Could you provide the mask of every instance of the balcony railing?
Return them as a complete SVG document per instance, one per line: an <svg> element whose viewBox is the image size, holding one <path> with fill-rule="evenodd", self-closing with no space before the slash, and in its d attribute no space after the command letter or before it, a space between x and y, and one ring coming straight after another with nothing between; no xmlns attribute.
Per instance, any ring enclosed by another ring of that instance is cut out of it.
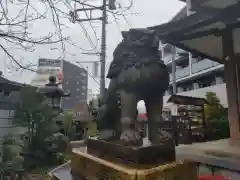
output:
<svg viewBox="0 0 240 180"><path fill-rule="evenodd" d="M172 60L172 54L164 54L163 59L165 64L167 64L171 62Z"/></svg>
<svg viewBox="0 0 240 180"><path fill-rule="evenodd" d="M205 70L209 68L211 68L215 66L220 65L219 63L206 59L203 60L197 63L193 64L192 65L192 72L193 74L199 72L203 70Z"/></svg>
<svg viewBox="0 0 240 180"><path fill-rule="evenodd" d="M176 53L179 54L188 54L188 52L179 48L176 48Z"/></svg>
<svg viewBox="0 0 240 180"><path fill-rule="evenodd" d="M189 67L186 67L182 69L177 69L176 72L176 80L190 75L190 71ZM170 74L170 81L172 81L172 74Z"/></svg>

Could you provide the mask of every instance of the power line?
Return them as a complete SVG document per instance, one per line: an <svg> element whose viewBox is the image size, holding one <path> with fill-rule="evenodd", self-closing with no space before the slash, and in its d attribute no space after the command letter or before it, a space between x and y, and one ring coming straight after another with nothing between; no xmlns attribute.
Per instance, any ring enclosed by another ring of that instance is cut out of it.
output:
<svg viewBox="0 0 240 180"><path fill-rule="evenodd" d="M96 53L100 54L101 71L100 80L100 94L101 98L104 94L105 90L105 78L106 52L106 34L107 8L107 0L103 0L102 5L103 6L97 7L92 7L88 8L76 9L76 2L80 3L80 4L82 3L76 0L75 1L75 7L73 11L70 11L70 13L72 20L73 23L78 22L82 28L85 35L89 41L92 46L93 46ZM91 39L85 28L80 22L88 21L89 22L93 20L99 20L102 22L102 26L101 45L101 53L99 53L95 45L93 44ZM86 11L90 11L90 13L94 10L101 10L102 12L102 16L97 18L92 18L91 16L89 19L87 15L87 19L80 19L77 13L81 11L84 11L86 14Z"/></svg>
<svg viewBox="0 0 240 180"><path fill-rule="evenodd" d="M92 50L94 49L89 50L91 49L85 49L81 47L78 46L72 42L68 42L70 41L68 39L67 43L83 51L90 52L94 51Z"/></svg>
<svg viewBox="0 0 240 180"><path fill-rule="evenodd" d="M89 73L88 69L87 69L83 66L81 62L75 62L80 65L80 67L84 69L91 78L98 84L99 84L101 83L97 80L96 79L93 75ZM73 56L73 54L67 52L68 54Z"/></svg>
<svg viewBox="0 0 240 180"><path fill-rule="evenodd" d="M81 22L77 23L80 25L85 35L85 36L89 42L93 49L97 54L100 54L92 40L87 31ZM89 73L89 72L82 64L78 63L85 71L86 69L86 71L91 78L98 84L100 84L98 80L95 79L92 74ZM68 3L70 2L66 2L68 5L69 7L67 8L71 11L73 10L72 6Z"/></svg>
<svg viewBox="0 0 240 180"><path fill-rule="evenodd" d="M99 85L100 85L100 82L99 81L94 78L96 77L93 77L93 75L89 73L87 69L80 63L77 63L84 69L85 69L89 76Z"/></svg>
<svg viewBox="0 0 240 180"><path fill-rule="evenodd" d="M82 23L79 22L78 24L80 25L85 35L85 36L89 42L93 49L97 54L100 54L98 50L97 49L97 48L93 42L87 31ZM79 63L80 66L86 70L88 74L96 83L100 85L100 82L95 79L92 74L90 74L88 70L85 69L83 65Z"/></svg>
<svg viewBox="0 0 240 180"><path fill-rule="evenodd" d="M117 19L115 15L113 14L111 15L113 16L116 26L120 33L121 34L120 24L119 24Z"/></svg>
<svg viewBox="0 0 240 180"><path fill-rule="evenodd" d="M90 20L89 23L89 24L91 28L92 29L96 39L97 43L98 46L98 39L97 34ZM84 11L87 18L89 19L88 15L86 11ZM84 5L82 5L83 7L84 9Z"/></svg>
<svg viewBox="0 0 240 180"><path fill-rule="evenodd" d="M107 0L103 0L102 4L103 5L99 7L80 2L81 1L75 0L74 8L70 13L73 23L75 22L79 22L80 27L81 26L83 33L84 31L85 36L94 50L97 54L100 54L101 71L100 90L100 95L102 96L105 91L105 79L106 59L106 34L107 14ZM102 26L101 45L101 53L98 51L96 46L92 41L92 40L84 26L81 22L86 21L88 21L97 39L98 39L96 33L96 32L92 25L91 20L101 20L102 22ZM96 18L92 18L90 14L90 19L86 11L90 11L90 13L93 11L94 10L101 10L102 12L102 17ZM86 15L87 19L83 19L79 18L78 14L76 14L80 11L84 11L85 15ZM121 32L120 26L116 18L113 13L113 16L118 29ZM76 9L76 4L77 2L83 6L83 8L81 9ZM128 25L131 27L131 26L127 19L123 14L122 16ZM88 6L90 8L85 8L84 6Z"/></svg>
<svg viewBox="0 0 240 180"><path fill-rule="evenodd" d="M89 42L93 49L96 53L100 54L100 53L97 49L97 48L90 37L86 29L82 23L79 23L79 24L81 27L85 35L85 36Z"/></svg>
<svg viewBox="0 0 240 180"><path fill-rule="evenodd" d="M85 36L89 42L95 52L100 54L98 50L97 49L97 48L93 42L91 38L83 24L81 22L77 23L81 26L81 30L82 29ZM70 5L68 1L65 2L67 3L69 7L67 8L71 11L69 12L73 12L76 8L76 2L78 1L75 1L74 6L74 8ZM75 18L79 18L76 12L75 14L77 17Z"/></svg>
<svg viewBox="0 0 240 180"><path fill-rule="evenodd" d="M125 15L123 13L122 16L124 20L128 25L131 29L132 26L131 24Z"/></svg>
<svg viewBox="0 0 240 180"><path fill-rule="evenodd" d="M81 27L85 35L85 36L94 50L95 52L100 54L97 49L97 48L93 42L87 31L84 26L79 20L78 23ZM75 11L74 15L77 16L74 18L79 19L79 17L77 13ZM76 10L76 2L75 0L74 6L74 10ZM87 17L88 17L86 11L83 12L85 12Z"/></svg>

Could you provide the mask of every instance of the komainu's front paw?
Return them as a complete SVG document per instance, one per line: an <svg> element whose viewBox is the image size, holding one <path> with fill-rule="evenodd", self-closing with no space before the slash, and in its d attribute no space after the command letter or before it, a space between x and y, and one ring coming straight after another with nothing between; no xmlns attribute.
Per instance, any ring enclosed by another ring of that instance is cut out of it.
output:
<svg viewBox="0 0 240 180"><path fill-rule="evenodd" d="M121 133L120 140L120 144L128 146L141 146L142 144L142 138L140 132L139 132L135 130L129 129L130 130L125 130Z"/></svg>

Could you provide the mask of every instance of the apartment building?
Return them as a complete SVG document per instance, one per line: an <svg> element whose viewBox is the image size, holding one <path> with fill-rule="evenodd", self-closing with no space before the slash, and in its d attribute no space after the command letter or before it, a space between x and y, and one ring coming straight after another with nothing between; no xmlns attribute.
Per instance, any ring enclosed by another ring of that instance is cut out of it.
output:
<svg viewBox="0 0 240 180"><path fill-rule="evenodd" d="M62 108L65 109L71 110L77 108L75 107L80 105L78 104L82 104L87 103L88 79L88 75L87 71L83 68L77 65L71 63L67 61L63 61L63 75L62 86L64 90L64 91L68 92L72 92L71 93L70 97L63 98L62 103Z"/></svg>
<svg viewBox="0 0 240 180"><path fill-rule="evenodd" d="M162 51L162 56L165 63L168 66L170 74L170 85L168 91L166 91L164 99L164 107L170 107L166 102L170 96L173 92L172 85L173 76L172 75L172 60L174 59L176 66L176 73L175 71L177 95L178 94L189 96L200 97L205 97L206 92L215 92L220 99L221 103L226 107L227 107L226 87L225 83L224 74L224 65L195 55L178 48L174 48L174 52L170 44L161 44L160 48ZM193 13L202 13L201 10L197 10L197 4L194 4L194 8L192 7L191 2L196 0L187 1L186 0L186 5L171 21L175 21L185 17Z"/></svg>

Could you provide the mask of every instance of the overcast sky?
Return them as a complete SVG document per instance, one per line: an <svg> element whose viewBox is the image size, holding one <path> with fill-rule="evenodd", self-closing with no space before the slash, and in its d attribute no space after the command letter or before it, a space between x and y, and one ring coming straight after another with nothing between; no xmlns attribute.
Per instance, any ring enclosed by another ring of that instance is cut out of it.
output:
<svg viewBox="0 0 240 180"><path fill-rule="evenodd" d="M178 0L135 0L131 10L134 14L129 16L129 12L125 19L122 17L118 17L116 21L110 13L108 17L107 34L107 46L106 73L107 73L109 64L112 60L112 53L117 44L121 41L121 36L120 31L129 29L130 28L142 28L161 24L170 20L170 19L185 5ZM64 20L64 24L70 27L64 30L64 35L71 37L71 41L74 46L66 42L66 52L64 56L65 60L75 63L78 61L82 62L92 60L97 60L100 58L98 57L80 54L84 51L79 48L92 49L92 47L86 38L79 24L71 24L68 20ZM38 58L51 58L55 59L62 56L61 44L48 46L37 46L33 52L24 52L13 49L10 50L14 55L22 58L21 62L24 64L31 62L36 64ZM5 66L5 77L6 77L12 80L28 83L30 83L35 74L27 71L20 73L15 72L12 67L15 65L6 57L6 61L4 61L4 53L0 51L1 63L1 67L3 71ZM45 34L53 28L51 24L51 19L47 20L40 20L31 24L32 33L37 36ZM97 47L100 52L100 43L101 27L99 22L92 23L92 25L96 31L97 36L99 39L96 38L92 29L88 22L83 23L93 42ZM89 77L89 88L95 90L99 89L99 84L95 82ZM88 67L90 75L92 73L92 68L90 64L83 63L84 67ZM61 7L66 11L69 10L65 7ZM94 13L94 16L98 17L98 13ZM38 4L38 9L41 10L41 8ZM124 0L119 0L119 2L126 1ZM126 3L122 5L127 5L128 0ZM44 10L43 6L42 10Z"/></svg>

